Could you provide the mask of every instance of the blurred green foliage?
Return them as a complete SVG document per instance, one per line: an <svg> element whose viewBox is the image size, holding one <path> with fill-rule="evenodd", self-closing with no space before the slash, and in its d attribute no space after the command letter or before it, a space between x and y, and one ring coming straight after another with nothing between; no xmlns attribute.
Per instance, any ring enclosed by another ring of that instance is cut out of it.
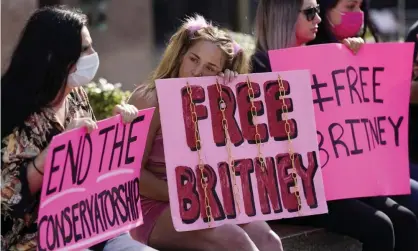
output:
<svg viewBox="0 0 418 251"><path fill-rule="evenodd" d="M89 100L97 120L101 120L112 116L112 111L116 105L127 101L131 93L128 91L122 91L120 83L113 84L108 82L106 79L100 78L97 83L93 82L89 83L85 88L89 98Z"/></svg>

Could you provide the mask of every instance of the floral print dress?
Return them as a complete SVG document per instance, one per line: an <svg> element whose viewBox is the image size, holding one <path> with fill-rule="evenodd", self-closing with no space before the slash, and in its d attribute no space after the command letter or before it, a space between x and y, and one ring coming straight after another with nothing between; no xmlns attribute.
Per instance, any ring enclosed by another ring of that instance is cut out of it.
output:
<svg viewBox="0 0 418 251"><path fill-rule="evenodd" d="M64 127L74 118L90 116L91 118L95 119L85 91L81 88L76 88L66 97L67 109L64 126L58 122L52 109L46 108L42 112L31 115L25 122L23 126L14 129L12 133L2 139L1 148L2 155L1 190L1 250L22 251L36 250L37 246L37 217L40 198L40 191L36 194L31 194L29 187L27 175L27 165L46 148L54 136L64 131Z"/></svg>

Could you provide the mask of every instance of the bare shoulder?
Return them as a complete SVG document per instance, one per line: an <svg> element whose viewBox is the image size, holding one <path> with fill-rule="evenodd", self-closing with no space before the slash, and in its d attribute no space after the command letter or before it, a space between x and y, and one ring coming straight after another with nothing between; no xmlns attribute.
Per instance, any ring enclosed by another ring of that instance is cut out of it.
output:
<svg viewBox="0 0 418 251"><path fill-rule="evenodd" d="M154 107L158 107L157 95L155 90L146 90L146 87L141 85L133 91L128 101L128 103L135 106L138 110Z"/></svg>
<svg viewBox="0 0 418 251"><path fill-rule="evenodd" d="M151 129L155 129L156 130L159 128L160 124L160 120L159 109L156 91L154 90L145 90L146 86L141 85L133 91L128 101L129 104L133 105L139 110L141 110L153 107L155 108L154 113L154 115L151 124Z"/></svg>

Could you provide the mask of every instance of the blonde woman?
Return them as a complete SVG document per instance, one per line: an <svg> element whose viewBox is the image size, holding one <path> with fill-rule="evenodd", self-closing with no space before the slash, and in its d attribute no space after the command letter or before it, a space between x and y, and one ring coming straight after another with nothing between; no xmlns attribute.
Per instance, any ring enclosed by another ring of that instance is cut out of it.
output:
<svg viewBox="0 0 418 251"><path fill-rule="evenodd" d="M237 74L248 73L248 62L243 52L228 34L207 22L202 16L187 19L172 37L159 65L148 82L135 90L129 102L139 109L157 107L149 132L142 165L140 190L142 196L141 200L144 220L143 225L131 231L131 235L136 239L153 247L159 249L171 248L175 249L210 250L235 250L248 251L264 250L269 251L282 250L282 246L279 238L265 222L254 222L240 226L232 225L226 225L211 229L186 232L177 232L173 226L169 205L169 199L162 138L156 90L154 81L157 79L208 76L218 75L224 77L226 83L232 80Z"/></svg>

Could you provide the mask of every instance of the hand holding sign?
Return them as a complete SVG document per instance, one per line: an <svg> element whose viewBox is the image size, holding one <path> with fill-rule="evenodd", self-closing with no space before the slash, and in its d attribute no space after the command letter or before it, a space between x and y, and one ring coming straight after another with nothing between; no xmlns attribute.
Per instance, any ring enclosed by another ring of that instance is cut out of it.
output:
<svg viewBox="0 0 418 251"><path fill-rule="evenodd" d="M353 37L351 38L347 38L342 40L342 43L346 46L355 54L357 54L360 49L364 43L364 40L360 37Z"/></svg>
<svg viewBox="0 0 418 251"><path fill-rule="evenodd" d="M223 84L228 84L234 80L238 75L238 72L235 72L228 69L227 69L223 72L221 72L220 71L219 76L223 78Z"/></svg>
<svg viewBox="0 0 418 251"><path fill-rule="evenodd" d="M84 127L86 128L88 133L90 133L98 128L96 122L94 121L89 117L82 117L80 118L75 118L70 122L66 128L66 131L69 131L75 129Z"/></svg>
<svg viewBox="0 0 418 251"><path fill-rule="evenodd" d="M138 113L138 109L134 106L123 102L122 104L118 105L116 105L113 111L114 116L115 115L120 114L124 123L130 123L136 118Z"/></svg>

